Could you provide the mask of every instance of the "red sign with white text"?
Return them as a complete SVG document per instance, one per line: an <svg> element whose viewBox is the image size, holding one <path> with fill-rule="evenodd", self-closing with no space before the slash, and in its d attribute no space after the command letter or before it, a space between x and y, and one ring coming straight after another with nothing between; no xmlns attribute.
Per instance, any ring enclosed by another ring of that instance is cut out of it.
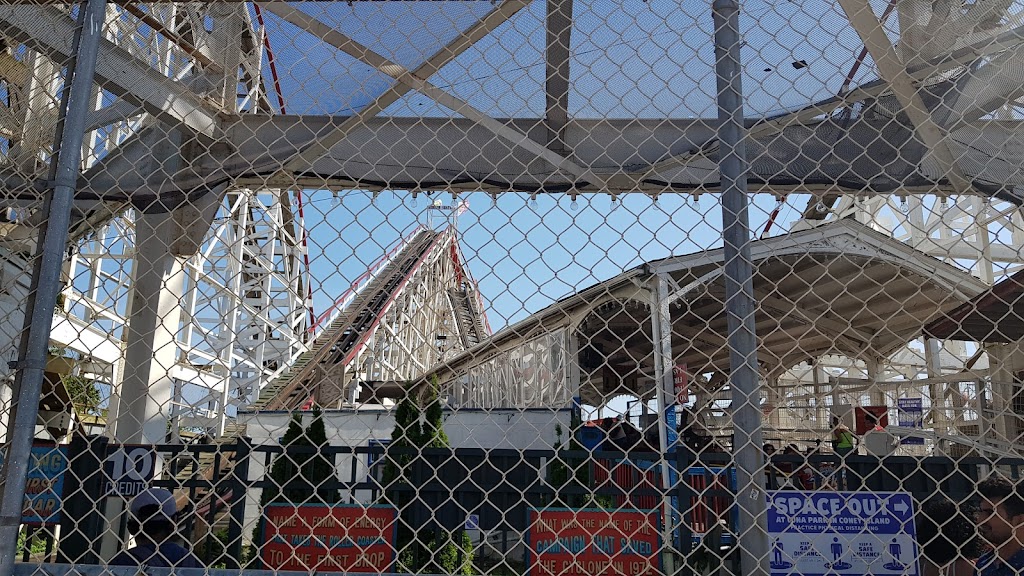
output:
<svg viewBox="0 0 1024 576"><path fill-rule="evenodd" d="M687 364L683 363L674 366L673 371L673 376L674 392L677 404L684 405L689 403Z"/></svg>
<svg viewBox="0 0 1024 576"><path fill-rule="evenodd" d="M388 573L395 559L396 509L388 506L316 505L270 504L264 510L261 557L268 570L333 572Z"/></svg>
<svg viewBox="0 0 1024 576"><path fill-rule="evenodd" d="M598 576L609 575L654 576L660 574L660 555L659 514L655 511L613 511L590 509L559 509L529 510L528 522L527 563L530 576Z"/></svg>
<svg viewBox="0 0 1024 576"><path fill-rule="evenodd" d="M863 435L870 431L874 428L875 422L884 429L888 424L888 406L859 406L855 408L855 431L857 435ZM874 422L869 419L868 414L874 416Z"/></svg>

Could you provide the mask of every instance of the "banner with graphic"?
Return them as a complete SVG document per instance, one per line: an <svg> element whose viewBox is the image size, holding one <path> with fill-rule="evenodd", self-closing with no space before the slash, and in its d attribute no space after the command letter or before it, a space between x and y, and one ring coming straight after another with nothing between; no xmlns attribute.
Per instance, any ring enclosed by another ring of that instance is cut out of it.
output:
<svg viewBox="0 0 1024 576"><path fill-rule="evenodd" d="M61 520L63 482L64 474L68 466L66 446L44 445L34 445L31 449L31 457L26 480L21 524L46 525L59 524ZM0 469L2 469L4 453L0 450Z"/></svg>
<svg viewBox="0 0 1024 576"><path fill-rule="evenodd" d="M768 528L771 553L769 559L772 576L814 576L828 574L841 574L845 576L884 576L888 575L917 576L917 550L913 502L908 493L769 491Z"/></svg>

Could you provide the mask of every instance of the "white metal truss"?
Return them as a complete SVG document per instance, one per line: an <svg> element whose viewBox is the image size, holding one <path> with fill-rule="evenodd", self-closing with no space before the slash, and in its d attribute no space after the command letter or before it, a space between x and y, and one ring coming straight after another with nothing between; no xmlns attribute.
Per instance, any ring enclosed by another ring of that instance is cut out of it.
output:
<svg viewBox="0 0 1024 576"><path fill-rule="evenodd" d="M338 309L319 325L307 351L265 388L251 408L261 410L295 409L315 404L325 407L357 407L364 404L387 404L405 394L406 383L415 380L437 363L480 342L490 334L477 294L476 284L466 270L458 245L458 236L453 224L440 233L428 227L418 227L400 242L398 246L369 270L361 282L338 300Z"/></svg>
<svg viewBox="0 0 1024 576"><path fill-rule="evenodd" d="M178 341L178 362L170 371L178 384L173 399L173 417L177 426L220 432L233 409L250 404L261 387L304 351L310 322L308 283L303 258L302 223L293 210L288 191L240 189L228 193L198 254L186 261L186 291L182 303L184 310L182 328ZM134 263L134 237L133 214L127 213L115 219L98 234L85 239L69 261L67 276L72 280L65 292L65 312L109 335L120 351Z"/></svg>
<svg viewBox="0 0 1024 576"><path fill-rule="evenodd" d="M302 258L303 229L285 189L240 189L227 192L211 229L185 266L187 277L183 326L178 341L178 362L172 371L177 384L171 413L178 425L219 432L229 411L254 399L260 385L302 352L309 321L308 285ZM145 77L158 73L180 85L195 84L198 75L212 88L206 95L225 112L271 112L261 78L265 32L251 18L249 6L241 4L109 5L106 35L109 47L152 67ZM105 363L114 389L123 351L125 322L135 265L134 213L124 202L95 207L97 222L109 221L80 237L66 265L63 315L76 327L64 338L55 330L56 343L77 350L91 359ZM44 171L56 120L62 76L60 65L50 59L62 55L68 38L50 34L33 38L35 49L18 56L9 49L0 54L0 73L6 93L4 134L12 147L8 159L27 175ZM118 153L119 147L173 111L152 109L144 98L126 97L109 78L99 87L84 158L86 169ZM55 7L41 8L37 19L62 29L71 25L71 16ZM16 233L8 236L8 248L18 251L30 248ZM13 10L3 16L34 26L32 17ZM26 219L36 206L28 206L11 219ZM88 342L74 332L97 337Z"/></svg>
<svg viewBox="0 0 1024 576"><path fill-rule="evenodd" d="M174 399L183 426L222 431L225 417L231 409L247 405L257 397L261 386L304 351L310 322L310 303L307 298L309 285L303 259L302 226L291 206L288 190L242 190L227 193L222 217L217 218L202 250L185 266L188 276L181 358L178 366L180 382L194 385L203 392L197 397L190 397L185 385Z"/></svg>
<svg viewBox="0 0 1024 576"><path fill-rule="evenodd" d="M449 231L449 239L426 259L384 315L379 325L352 363L353 381L356 385L365 382L393 386L413 379L438 363L476 344L486 336L482 323L483 313L475 306L476 290L471 279L467 278L461 263L452 258L451 246L454 241L454 231ZM354 405L362 399L372 401L372 391L353 388L351 397L346 400Z"/></svg>

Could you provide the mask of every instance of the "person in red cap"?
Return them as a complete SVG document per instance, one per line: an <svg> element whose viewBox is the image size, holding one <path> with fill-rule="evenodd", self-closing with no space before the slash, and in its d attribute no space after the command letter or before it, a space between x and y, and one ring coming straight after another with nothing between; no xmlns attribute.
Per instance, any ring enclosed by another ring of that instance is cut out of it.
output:
<svg viewBox="0 0 1024 576"><path fill-rule="evenodd" d="M190 551L173 541L177 529L176 524L177 506L171 492L158 488L149 488L138 494L130 503L128 529L135 537L137 545L120 553L111 560L110 565L119 566L135 566L187 568L202 568L200 562Z"/></svg>

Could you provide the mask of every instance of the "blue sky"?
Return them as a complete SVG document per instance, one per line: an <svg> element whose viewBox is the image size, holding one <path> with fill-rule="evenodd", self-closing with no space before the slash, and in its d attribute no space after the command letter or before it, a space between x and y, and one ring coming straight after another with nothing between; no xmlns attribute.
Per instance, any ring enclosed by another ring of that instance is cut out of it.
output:
<svg viewBox="0 0 1024 576"><path fill-rule="evenodd" d="M678 2L674 0L633 0L615 1L574 2L569 113L575 118L679 118L715 116L714 59L710 2ZM836 94L862 45L836 4L806 0L752 0L743 3L742 24L748 115L773 115ZM545 2L536 0L434 75L431 81L494 117L537 117L544 109ZM412 69L493 8L490 2L306 3L300 8L383 55ZM291 113L350 113L361 108L393 83L390 79L269 13L265 18ZM385 115L451 115L425 97L412 93L386 110ZM858 73L855 84L874 79L870 60ZM794 68L792 62L807 61L808 67ZM879 14L884 2L871 1Z"/></svg>
<svg viewBox="0 0 1024 576"><path fill-rule="evenodd" d="M572 211L569 196L537 197L537 209L530 207L528 194L502 194L495 205L486 193L462 194L470 209L458 218L461 243L471 273L479 283L492 328L497 329L528 316L564 296L611 277L646 260L721 247L721 211L717 195L704 194L697 209L691 198L680 195L663 195L656 204L643 194L626 195L613 212L608 195L578 196L578 210ZM421 195L415 208L405 193L380 192L374 205L369 192L351 191L341 193L342 204L335 206L330 191L306 191L305 206L316 312L321 313L405 232L426 219L427 198ZM755 234L760 232L776 202L768 195L751 196L750 222ZM805 196L792 198L778 219L773 234L785 230L807 201ZM440 197L450 204L449 194Z"/></svg>
<svg viewBox="0 0 1024 576"><path fill-rule="evenodd" d="M471 209L459 221L463 249L488 305L491 324L495 329L520 319L562 297L647 260L716 247L721 245L720 209L715 198L706 196L699 210L686 204L690 197L665 195L656 207L646 195L627 195L614 213L608 195L580 196L578 212L570 210L568 196L540 197L536 211L528 206L528 196L504 193L494 206L489 195L467 194ZM666 0L579 1L574 2L569 109L573 118L688 118L716 116L713 36L710 3ZM751 0L743 3L741 19L747 116L775 115L836 94L862 45L838 5L808 0ZM321 312L417 221L425 221L426 197L414 208L406 193L382 192L371 205L369 192L344 191L342 206L333 206L329 191L306 191L306 224L309 231L315 308ZM432 82L494 117L539 117L544 111L545 2L535 1L431 77ZM491 2L305 3L298 7L397 63L414 68L495 7ZM390 86L392 80L273 15L264 14L290 113L351 114ZM384 116L449 116L453 113L416 93L410 93L383 112ZM776 202L771 196L752 196L751 225L758 233ZM855 78L854 85L874 79L874 67L868 60ZM796 216L791 209L782 213L776 233ZM879 14L885 2L871 0ZM807 197L791 201L802 209Z"/></svg>

